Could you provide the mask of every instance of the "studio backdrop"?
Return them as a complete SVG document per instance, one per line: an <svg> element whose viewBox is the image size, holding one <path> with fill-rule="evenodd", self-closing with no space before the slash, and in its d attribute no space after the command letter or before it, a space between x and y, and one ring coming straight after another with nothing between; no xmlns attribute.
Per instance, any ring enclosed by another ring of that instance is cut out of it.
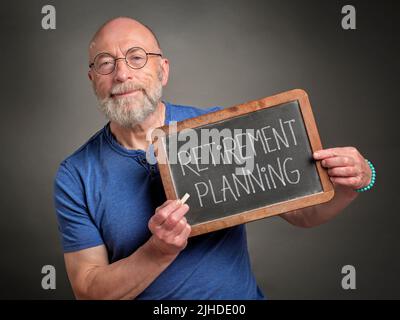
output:
<svg viewBox="0 0 400 320"><path fill-rule="evenodd" d="M170 62L170 79L163 99L172 103L204 107L218 106L227 107L297 88L305 89L309 96L323 147L355 146L363 156L373 162L377 171L376 187L362 194L336 218L318 227L306 229L295 227L276 216L247 224L248 243L254 272L261 288L269 299L400 299L400 234L400 207L398 199L399 119L399 44L398 1L291 1L287 0L249 1L186 1L182 0L122 1L28 1L16 0L3 3L0 10L1 56L1 175L0 185L1 203L0 245L0 299L74 299L66 273L53 200L53 183L59 163L85 142L107 122L97 108L97 103L88 75L88 44L95 31L106 21L116 16L129 16L149 25L158 36L164 53ZM354 269L355 288L346 288L342 283L350 268ZM55 287L46 287L44 279L51 270L55 271ZM54 21L48 16L54 8Z"/></svg>

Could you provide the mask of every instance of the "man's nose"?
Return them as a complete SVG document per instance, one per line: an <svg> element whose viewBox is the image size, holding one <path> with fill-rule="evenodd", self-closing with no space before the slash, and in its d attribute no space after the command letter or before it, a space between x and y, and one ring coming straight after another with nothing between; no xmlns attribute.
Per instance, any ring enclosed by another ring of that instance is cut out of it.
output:
<svg viewBox="0 0 400 320"><path fill-rule="evenodd" d="M124 82L128 79L130 79L132 78L131 74L133 70L133 69L128 66L125 59L123 58L117 58L115 62L115 68L114 73L115 71L114 77L115 81L120 82Z"/></svg>

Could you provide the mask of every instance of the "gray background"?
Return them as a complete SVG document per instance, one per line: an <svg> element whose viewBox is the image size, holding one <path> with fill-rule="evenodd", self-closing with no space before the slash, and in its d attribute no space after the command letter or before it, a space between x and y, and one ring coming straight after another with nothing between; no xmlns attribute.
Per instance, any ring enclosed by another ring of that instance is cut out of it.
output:
<svg viewBox="0 0 400 320"><path fill-rule="evenodd" d="M341 27L341 8L348 2L338 1L129 1L9 1L2 3L0 21L1 47L1 157L0 298L7 299L68 299L73 297L66 275L53 205L52 195L54 175L60 162L82 144L106 122L96 108L96 101L87 77L87 43L100 24L114 16L131 15L150 25L159 36L163 48L171 63L171 79L164 98L175 103L203 106L229 106L295 88L308 90L324 147L354 145L377 166L377 185L373 191L363 194L339 216L329 223L313 229L296 228L277 217L248 224L249 246L255 274L265 294L272 299L365 299L400 298L400 244L398 232L400 221L399 201L397 197L399 144L398 140L399 30L398 21L399 5L392 1L350 1L357 8L357 31L344 31ZM41 29L41 7L46 4L54 4L57 11L57 30L47 31ZM341 267L347 264L355 265L357 272L357 290L346 291L341 288ZM57 268L57 289L46 291L41 288L41 267L47 263Z"/></svg>

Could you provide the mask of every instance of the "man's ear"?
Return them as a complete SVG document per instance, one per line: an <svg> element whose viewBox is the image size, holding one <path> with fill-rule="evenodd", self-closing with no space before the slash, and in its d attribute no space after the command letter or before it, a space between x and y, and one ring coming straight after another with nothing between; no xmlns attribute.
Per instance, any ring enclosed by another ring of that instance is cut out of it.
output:
<svg viewBox="0 0 400 320"><path fill-rule="evenodd" d="M90 69L88 72L88 77L92 82L93 80L92 74Z"/></svg>
<svg viewBox="0 0 400 320"><path fill-rule="evenodd" d="M162 86L166 86L168 82L169 76L169 60L164 58L161 66L163 73L162 82Z"/></svg>

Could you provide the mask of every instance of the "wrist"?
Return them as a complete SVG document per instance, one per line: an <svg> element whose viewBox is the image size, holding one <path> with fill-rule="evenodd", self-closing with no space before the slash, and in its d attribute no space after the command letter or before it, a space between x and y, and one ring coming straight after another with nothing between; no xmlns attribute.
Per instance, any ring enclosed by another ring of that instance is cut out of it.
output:
<svg viewBox="0 0 400 320"><path fill-rule="evenodd" d="M366 159L366 163L367 163L370 170L370 177L367 185L365 185L365 186L355 190L353 191L359 192L357 193L364 192L370 190L374 186L376 177L376 173L375 169L373 165L370 161Z"/></svg>
<svg viewBox="0 0 400 320"><path fill-rule="evenodd" d="M358 192L354 189L350 187L339 185L335 185L335 194L341 194L342 196L350 201L354 200L355 199L359 196L359 192Z"/></svg>

